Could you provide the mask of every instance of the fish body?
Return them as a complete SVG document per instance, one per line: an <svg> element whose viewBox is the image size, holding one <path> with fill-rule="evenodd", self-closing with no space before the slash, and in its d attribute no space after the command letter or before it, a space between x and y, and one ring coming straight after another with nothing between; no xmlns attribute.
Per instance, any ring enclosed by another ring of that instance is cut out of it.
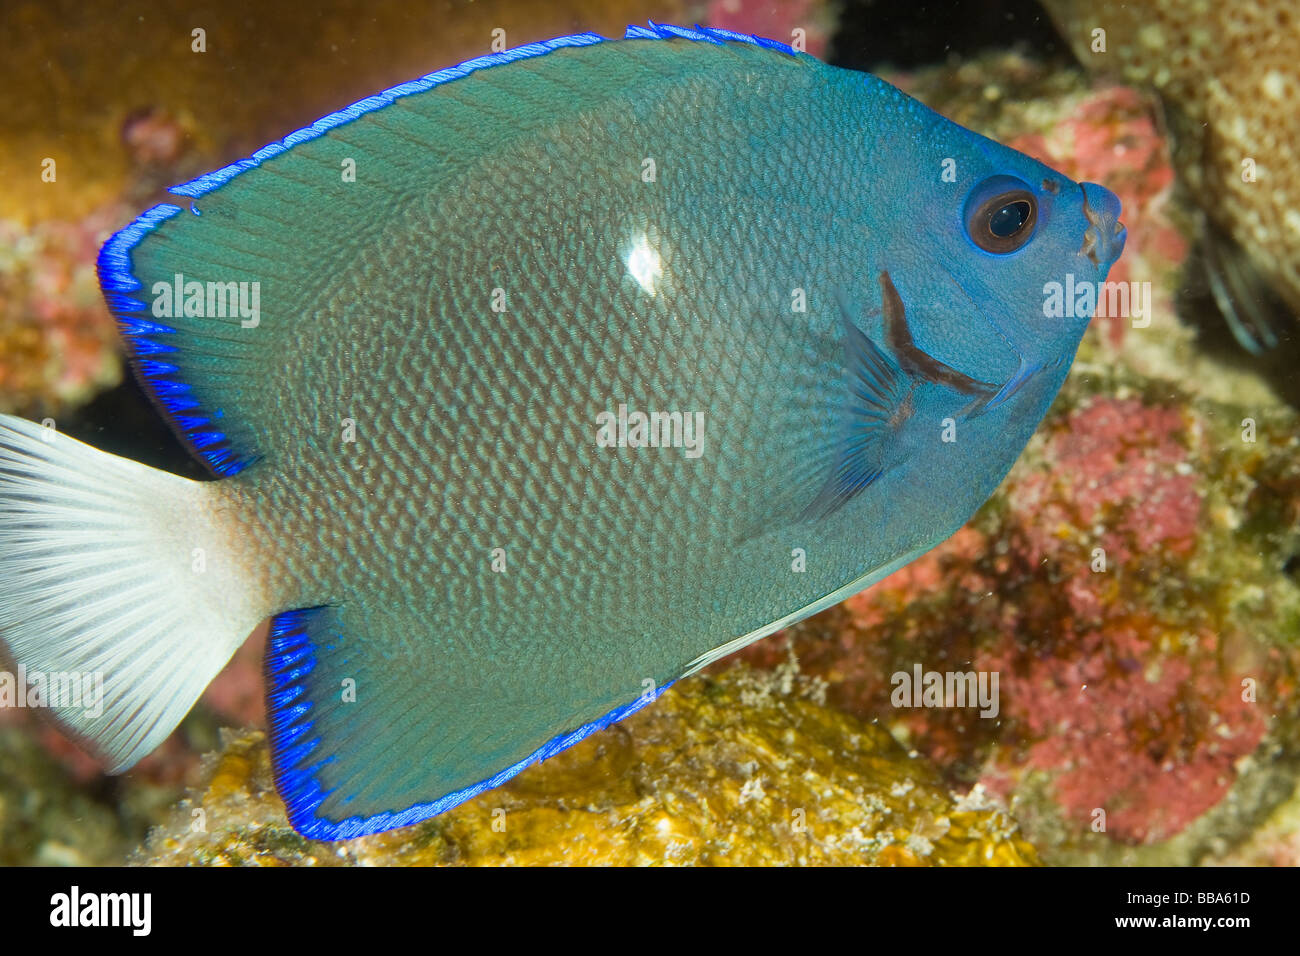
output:
<svg viewBox="0 0 1300 956"><path fill-rule="evenodd" d="M105 715L92 721L66 709L55 716L120 771L157 746L258 621L274 615L265 668L276 780L297 830L331 840L398 827L443 811L649 702L676 679L859 590L933 547L961 526L1004 477L1060 387L1089 317L1046 318L1044 283L1101 281L1124 243L1115 197L952 124L874 77L830 67L772 42L718 31L649 27L612 42L585 33L471 62L352 106L236 165L171 190L193 205L158 205L107 243L100 276L144 382L174 425L221 480L194 483L103 454L12 417L0 426L0 635L7 657L35 667L105 671Z"/></svg>

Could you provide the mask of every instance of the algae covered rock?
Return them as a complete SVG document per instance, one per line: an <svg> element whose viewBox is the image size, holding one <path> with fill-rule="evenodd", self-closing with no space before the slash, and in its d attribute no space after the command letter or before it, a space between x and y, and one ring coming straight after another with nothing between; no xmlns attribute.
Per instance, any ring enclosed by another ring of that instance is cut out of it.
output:
<svg viewBox="0 0 1300 956"><path fill-rule="evenodd" d="M0 828L0 866L81 866L117 863L129 849L118 814L95 795L81 791L75 779L22 727L0 725Z"/></svg>
<svg viewBox="0 0 1300 956"><path fill-rule="evenodd" d="M1181 286L1187 245L1180 232L1172 159L1152 102L1134 91L1051 69L1017 54L989 53L949 71L927 70L902 79L908 89L948 115L1037 156L1076 179L1105 182L1122 197L1131 240L1111 276L1129 292L1128 308L1106 309L1093 321L1065 386L1026 451L988 504L957 535L908 567L785 635L741 652L749 665L779 666L790 645L808 675L823 678L831 705L884 725L931 761L954 787L981 785L1001 796L1046 863L1178 863L1291 860L1300 751L1296 690L1300 664L1300 417L1265 377L1200 342ZM966 707L899 708L890 697L893 678L919 666L927 672L974 671L999 676L999 712L987 720Z"/></svg>
<svg viewBox="0 0 1300 956"><path fill-rule="evenodd" d="M149 840L138 861L149 864L254 865L607 864L759 865L763 864L1028 865L1038 858L1007 815L980 790L955 798L928 764L905 750L883 729L828 708L820 701L822 686L789 661L769 674L740 667L718 677L701 676L682 681L653 705L498 788L418 826L340 844L304 840L291 830L274 789L265 739L261 732L228 735L222 750L212 757L207 780Z"/></svg>
<svg viewBox="0 0 1300 956"><path fill-rule="evenodd" d="M1276 332L1252 325L1246 318L1257 308L1258 290L1234 282L1236 273L1257 274L1283 299L1282 315L1300 316L1300 151L1300 112L1294 107L1300 86L1300 13L1293 0L1241 0L1229 4L1185 0L1043 0L1084 67L1157 91L1164 105L1163 115L1173 134L1175 161L1188 198L1229 241L1208 234L1207 261L1224 282L1217 294L1233 301L1226 312L1242 323L1242 339L1271 346Z"/></svg>

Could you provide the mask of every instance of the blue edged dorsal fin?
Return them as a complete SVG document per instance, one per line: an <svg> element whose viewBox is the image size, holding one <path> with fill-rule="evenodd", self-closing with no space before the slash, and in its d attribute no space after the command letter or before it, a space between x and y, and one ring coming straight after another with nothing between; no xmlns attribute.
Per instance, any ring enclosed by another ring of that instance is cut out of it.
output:
<svg viewBox="0 0 1300 956"><path fill-rule="evenodd" d="M824 485L800 515L802 520L819 519L837 511L864 490L891 466L891 445L898 431L914 411L912 393L915 381L903 371L893 357L882 349L853 322L843 296L837 291L836 296L841 322L846 394L839 407L837 427L831 432L831 444L820 452Z"/></svg>
<svg viewBox="0 0 1300 956"><path fill-rule="evenodd" d="M215 475L226 476L244 469L253 459L251 439L237 442L245 451L236 451L237 435L233 439L219 407L205 406L177 361L183 351L187 360L203 355L202 343L190 334L182 334L183 322L159 318L156 313L165 310L158 305L159 281L148 287L134 275L131 264L131 251L161 224L183 212L172 204L159 204L113 235L100 250L97 266L101 286L108 308L116 316L134 374L181 438L198 454ZM155 299L153 305L145 301L147 294Z"/></svg>
<svg viewBox="0 0 1300 956"><path fill-rule="evenodd" d="M724 29L703 27L698 24L692 29L663 24L658 24L650 20L647 27L631 25L625 30L624 39L680 39L717 44L728 42L745 43L795 56L801 55L787 44L778 41Z"/></svg>
<svg viewBox="0 0 1300 956"><path fill-rule="evenodd" d="M99 255L98 272L107 303L118 319L135 372L175 429L219 476L233 474L258 458L282 453L287 437L275 429L291 411L278 402L285 362L301 351L300 324L331 317L341 298L329 295L332 281L366 252L380 249L405 218L429 213L442 184L519 136L563 135L565 123L614 96L653 95L647 88L704 73L750 69L753 56L800 67L817 61L782 44L725 30L687 29L650 23L614 42L594 33L574 34L483 56L367 97L218 170L170 189L181 202L156 205L109 239ZM341 175L341 165L355 170L351 178ZM491 70L491 82L472 79Z"/></svg>
<svg viewBox="0 0 1300 956"><path fill-rule="evenodd" d="M534 749L511 757L510 707L485 684L460 697L447 682L422 683L417 670L374 660L377 641L356 641L355 623L347 608L321 607L284 612L273 619L265 660L268 721L275 780L293 827L306 838L325 840L349 839L417 823L499 786L528 767L570 747L649 704L672 685L663 684L593 720L551 736Z"/></svg>

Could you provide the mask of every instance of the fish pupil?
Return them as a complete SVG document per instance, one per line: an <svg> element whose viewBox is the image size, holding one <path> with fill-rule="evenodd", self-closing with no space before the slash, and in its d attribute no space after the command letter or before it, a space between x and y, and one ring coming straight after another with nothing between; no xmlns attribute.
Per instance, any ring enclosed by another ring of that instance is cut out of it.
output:
<svg viewBox="0 0 1300 956"><path fill-rule="evenodd" d="M966 214L967 234L977 247L987 252L998 255L1010 254L1024 247L1034 235L1038 212L1036 197L1019 180L1005 176L997 176L985 181L967 200Z"/></svg>
<svg viewBox="0 0 1300 956"><path fill-rule="evenodd" d="M991 215L989 222L989 231L998 238L1008 238L1020 230L1028 219L1030 212L1029 203L1023 200L1018 200L1002 206Z"/></svg>

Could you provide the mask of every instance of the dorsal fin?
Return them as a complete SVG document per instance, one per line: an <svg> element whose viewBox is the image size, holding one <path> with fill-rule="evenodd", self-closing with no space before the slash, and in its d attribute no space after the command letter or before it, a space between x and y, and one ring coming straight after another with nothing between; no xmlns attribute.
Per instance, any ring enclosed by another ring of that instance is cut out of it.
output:
<svg viewBox="0 0 1300 956"><path fill-rule="evenodd" d="M170 189L171 194L191 200L189 211L169 202L155 206L112 237L101 250L98 266L103 292L127 342L132 367L175 429L218 475L231 475L272 450L259 446L258 436L267 433L261 417L276 414L272 396L284 357L300 344L291 335L312 295L369 239L379 235L400 210L502 143L656 79L670 79L728 66L715 55L682 56L682 45L612 41L592 32L552 39L473 59L363 99L255 152L252 156ZM817 61L780 43L722 30L651 25L628 28L624 40L695 40L701 48L730 50L732 65L742 68L753 56L793 63ZM177 297L194 302L187 289L196 290L203 305L188 313ZM454 82L490 70L492 78L469 84ZM355 179L345 182L340 164L354 162Z"/></svg>

